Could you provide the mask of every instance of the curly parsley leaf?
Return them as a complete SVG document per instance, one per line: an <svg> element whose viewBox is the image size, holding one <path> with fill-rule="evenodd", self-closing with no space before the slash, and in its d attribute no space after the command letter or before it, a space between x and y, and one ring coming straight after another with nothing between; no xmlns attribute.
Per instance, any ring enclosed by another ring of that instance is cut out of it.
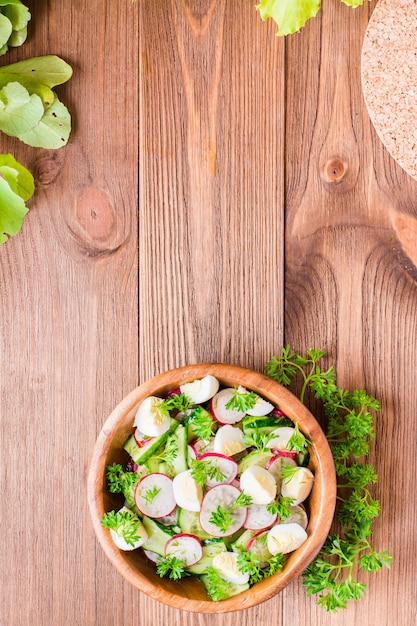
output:
<svg viewBox="0 0 417 626"><path fill-rule="evenodd" d="M186 565L184 561L175 556L168 555L163 557L159 557L156 563L156 569L158 574L161 578L167 576L173 580L178 580L191 574L185 569Z"/></svg>
<svg viewBox="0 0 417 626"><path fill-rule="evenodd" d="M233 393L229 401L225 405L226 409L230 410L234 410L242 412L252 409L255 405L258 399L258 395L254 391L249 392L240 387L234 389Z"/></svg>
<svg viewBox="0 0 417 626"><path fill-rule="evenodd" d="M117 512L111 511L105 514L101 520L101 523L103 527L111 529L129 545L134 546L137 541L141 538L139 533L140 525L140 520L131 512L127 509L123 509Z"/></svg>

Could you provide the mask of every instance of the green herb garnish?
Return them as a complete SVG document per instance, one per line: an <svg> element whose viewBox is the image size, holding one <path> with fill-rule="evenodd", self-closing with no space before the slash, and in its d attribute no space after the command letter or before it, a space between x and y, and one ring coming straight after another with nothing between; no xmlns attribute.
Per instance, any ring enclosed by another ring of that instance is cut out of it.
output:
<svg viewBox="0 0 417 626"><path fill-rule="evenodd" d="M222 533L226 533L230 527L233 522L233 518L230 510L225 510L222 506L218 505L215 511L213 511L209 519L209 522L217 527Z"/></svg>
<svg viewBox="0 0 417 626"><path fill-rule="evenodd" d="M121 464L114 463L113 465L107 467L107 477L109 489L110 493L124 493L128 492L131 487L136 484L139 478L138 474L135 472L128 472L124 471Z"/></svg>
<svg viewBox="0 0 417 626"><path fill-rule="evenodd" d="M213 566L209 566L206 571L204 575L206 591L210 598L214 601L219 601L227 597L230 585L227 581L222 578L221 577Z"/></svg>
<svg viewBox="0 0 417 626"><path fill-rule="evenodd" d="M265 506L268 511L273 514L277 514L280 521L286 520L292 513L290 507L294 505L294 500L291 498L280 495L271 503Z"/></svg>
<svg viewBox="0 0 417 626"><path fill-rule="evenodd" d="M239 411L244 412L253 408L257 402L258 396L255 392L239 391L239 388L235 388L231 397L229 401L225 405L226 409Z"/></svg>
<svg viewBox="0 0 417 626"><path fill-rule="evenodd" d="M342 526L340 534L330 534L320 553L303 573L303 584L308 595L319 594L318 604L330 612L347 607L348 600L360 600L367 587L354 578L357 569L367 572L377 571L384 566L389 567L391 558L387 551L376 552L370 543L372 522L379 513L379 502L371 497L368 485L376 482L377 478L374 468L362 460L369 452L370 443L374 438L373 419L370 411L379 411L379 402L362 390L348 391L338 388L335 382L334 367L321 371L318 362L325 354L320 350L309 349L304 357L293 352L288 344L278 357L273 357L265 366L266 373L275 380L288 386L299 373L302 381L300 399L304 402L306 392L309 388L316 398L322 401L328 422L326 435L331 449L339 482L338 487L336 517ZM285 469L282 476L289 476L290 470Z"/></svg>
<svg viewBox="0 0 417 626"><path fill-rule="evenodd" d="M162 412L164 415L169 416L170 411L176 410L180 411L184 411L188 409L193 406L193 402L183 393L173 394L169 396L161 403L157 405L158 410Z"/></svg>
<svg viewBox="0 0 417 626"><path fill-rule="evenodd" d="M185 569L186 565L184 561L174 556L167 555L159 557L156 563L156 570L158 574L161 578L167 575L173 580L177 580L190 575L190 573Z"/></svg>
<svg viewBox="0 0 417 626"><path fill-rule="evenodd" d="M147 504L151 504L155 498L161 490L161 488L157 488L154 484L154 486L148 489L143 493L141 491L141 497L145 500Z"/></svg>
<svg viewBox="0 0 417 626"><path fill-rule="evenodd" d="M191 474L194 479L199 485L204 486L208 479L214 480L220 483L225 477L225 476L218 467L216 462L191 459Z"/></svg>
<svg viewBox="0 0 417 626"><path fill-rule="evenodd" d="M128 510L122 510L117 512L111 511L105 514L101 520L101 523L103 527L111 529L129 545L133 546L140 538L138 531L140 527L140 520Z"/></svg>
<svg viewBox="0 0 417 626"><path fill-rule="evenodd" d="M208 411L207 411L201 406L197 406L189 411L186 421L190 426L197 439L204 440L209 440L213 434L217 424Z"/></svg>

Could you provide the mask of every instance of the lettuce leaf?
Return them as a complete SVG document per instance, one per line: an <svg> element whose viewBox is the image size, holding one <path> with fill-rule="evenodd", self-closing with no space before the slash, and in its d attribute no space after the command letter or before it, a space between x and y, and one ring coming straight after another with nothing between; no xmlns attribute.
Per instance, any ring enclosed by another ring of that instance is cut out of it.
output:
<svg viewBox="0 0 417 626"><path fill-rule="evenodd" d="M282 36L291 34L300 30L310 18L315 17L320 8L321 0L260 0L260 2L256 7L264 21L271 17L275 21L278 27L277 35ZM342 0L347 6L356 7L363 4L364 0Z"/></svg>
<svg viewBox="0 0 417 626"><path fill-rule="evenodd" d="M0 0L0 55L6 54L9 46L18 47L26 40L27 34L27 25L31 18L30 10L19 0Z"/></svg>
<svg viewBox="0 0 417 626"><path fill-rule="evenodd" d="M28 213L28 209L25 203L34 193L34 182L32 174L23 166L15 160L11 154L0 154L0 244L5 243L10 235L16 235L21 229L24 217Z"/></svg>

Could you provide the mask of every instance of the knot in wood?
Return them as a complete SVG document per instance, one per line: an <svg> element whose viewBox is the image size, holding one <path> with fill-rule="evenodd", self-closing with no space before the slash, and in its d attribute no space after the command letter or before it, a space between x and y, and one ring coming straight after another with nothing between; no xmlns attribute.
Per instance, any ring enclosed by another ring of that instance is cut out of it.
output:
<svg viewBox="0 0 417 626"><path fill-rule="evenodd" d="M332 157L331 159L327 160L324 166L324 177L327 182L332 182L337 183L341 181L346 175L348 168L347 164L345 160L339 157Z"/></svg>
<svg viewBox="0 0 417 626"><path fill-rule="evenodd" d="M63 161L63 157L57 153L59 152L47 152L38 158L34 168L34 174L35 184L38 186L46 186L52 183L56 178L62 169Z"/></svg>

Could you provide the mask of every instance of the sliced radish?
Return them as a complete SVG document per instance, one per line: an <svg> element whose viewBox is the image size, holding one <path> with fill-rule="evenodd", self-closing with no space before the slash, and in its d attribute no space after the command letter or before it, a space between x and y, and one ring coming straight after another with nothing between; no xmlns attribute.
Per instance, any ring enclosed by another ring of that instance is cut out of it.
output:
<svg viewBox="0 0 417 626"><path fill-rule="evenodd" d="M154 396L149 396L142 401L137 410L134 421L134 426L137 427L140 432L149 437L156 437L162 435L170 428L171 420L169 416L163 414L158 408L158 404L162 403L164 399Z"/></svg>
<svg viewBox="0 0 417 626"><path fill-rule="evenodd" d="M227 456L232 456L246 449L246 445L244 441L243 433L239 428L231 425L223 425L217 431L213 443L213 448L214 452L226 455Z"/></svg>
<svg viewBox="0 0 417 626"><path fill-rule="evenodd" d="M214 447L214 439L209 440L205 440L202 439L198 440L193 440L192 445L197 455L197 458L201 455L210 451L213 451Z"/></svg>
<svg viewBox="0 0 417 626"><path fill-rule="evenodd" d="M249 574L240 572L237 561L239 554L232 552L224 551L214 556L212 564L219 576L228 582L235 584L246 584L249 580Z"/></svg>
<svg viewBox="0 0 417 626"><path fill-rule="evenodd" d="M203 499L203 492L202 488L194 479L191 473L191 470L186 470L174 476L173 483L173 492L175 500L178 506L186 510L196 512L200 511L202 499Z"/></svg>
<svg viewBox="0 0 417 626"><path fill-rule="evenodd" d="M195 404L201 404L211 399L217 392L219 388L219 382L213 375L208 375L203 378L189 383L186 383L180 386L180 391Z"/></svg>
<svg viewBox="0 0 417 626"><path fill-rule="evenodd" d="M277 486L277 490L279 493L281 489L282 479L282 470L283 466L292 466L296 467L297 463L291 458L286 457L281 455L278 450L278 453L271 458L266 464L265 467L269 472L275 479Z"/></svg>
<svg viewBox="0 0 417 626"><path fill-rule="evenodd" d="M293 523L276 524L268 531L267 544L268 549L272 555L280 554L287 554L295 550L301 546L308 537L306 532L299 524Z"/></svg>
<svg viewBox="0 0 417 626"><path fill-rule="evenodd" d="M135 488L134 497L135 503L140 512L149 517L158 518L170 515L175 508L176 504L173 488L173 482L171 478L161 473L153 473L145 476L139 481Z"/></svg>
<svg viewBox="0 0 417 626"><path fill-rule="evenodd" d="M277 418L279 418L286 417L285 413L279 409L278 408L274 408L272 412L272 415Z"/></svg>
<svg viewBox="0 0 417 626"><path fill-rule="evenodd" d="M296 429L288 426L281 426L271 432L271 435L275 436L269 440L266 447L272 448L276 450L288 450L288 443Z"/></svg>
<svg viewBox="0 0 417 626"><path fill-rule="evenodd" d="M240 478L240 485L243 492L252 498L253 504L268 504L274 501L277 491L277 486L274 477L264 468L260 467L257 465L252 465L243 472Z"/></svg>
<svg viewBox="0 0 417 626"><path fill-rule="evenodd" d="M139 448L140 448L148 444L152 441L152 438L148 437L141 432L140 432L138 428L135 428L134 435L134 437L135 441Z"/></svg>
<svg viewBox="0 0 417 626"><path fill-rule="evenodd" d="M247 517L245 521L244 526L246 529L258 531L263 530L272 526L276 522L277 518L277 514L269 512L266 505L258 504L251 504L247 509Z"/></svg>
<svg viewBox="0 0 417 626"><path fill-rule="evenodd" d="M185 533L181 533L174 536L168 540L165 546L165 554L174 556L185 563L186 566L191 566L200 560L203 554L201 541L194 535Z"/></svg>
<svg viewBox="0 0 417 626"><path fill-rule="evenodd" d="M281 487L281 495L285 497L293 498L293 505L301 504L310 494L314 480L314 475L307 467L297 467L288 479L283 480Z"/></svg>
<svg viewBox="0 0 417 626"><path fill-rule="evenodd" d="M143 549L143 551L148 560L156 564L161 557L160 555L154 552Z"/></svg>
<svg viewBox="0 0 417 626"><path fill-rule="evenodd" d="M226 406L232 398L235 392L234 388L225 388L218 392L212 399L210 405L210 410L214 418L221 424L234 424L240 422L247 412L226 408Z"/></svg>
<svg viewBox="0 0 417 626"><path fill-rule="evenodd" d="M306 511L303 506L299 505L295 505L288 508L291 512L290 516L282 522L289 523L297 523L305 530L308 525L308 517Z"/></svg>
<svg viewBox="0 0 417 626"><path fill-rule="evenodd" d="M237 487L227 484L222 485L218 485L209 489L203 499L199 518L201 526L205 532L215 537L230 536L239 530L244 524L247 514L246 508L241 507L233 508L237 498L241 492ZM227 528L220 529L218 525L213 523L213 514L218 512L219 508L227 512L225 513L230 515L230 523Z"/></svg>
<svg viewBox="0 0 417 626"><path fill-rule="evenodd" d="M229 484L236 478L238 471L238 467L237 462L225 455L219 453L209 452L202 455L199 460L209 464L218 470L222 476L222 478L214 476L212 477L209 476L206 481L205 486L209 488L219 484Z"/></svg>
<svg viewBox="0 0 417 626"><path fill-rule="evenodd" d="M188 449L188 461L192 460L196 460L198 455L194 445L192 445L188 444L187 451Z"/></svg>
<svg viewBox="0 0 417 626"><path fill-rule="evenodd" d="M179 511L178 507L174 507L176 508L168 515L158 518L158 522L161 524L165 526L176 526L178 523Z"/></svg>
<svg viewBox="0 0 417 626"><path fill-rule="evenodd" d="M247 409L246 413L251 416L261 417L267 415L273 411L274 407L272 404L260 396L257 396L256 403L251 409Z"/></svg>
<svg viewBox="0 0 417 626"><path fill-rule="evenodd" d="M298 456L298 453L296 452L286 450L282 450L274 448L270 448L274 454L275 455L283 458L287 458L295 460Z"/></svg>
<svg viewBox="0 0 417 626"><path fill-rule="evenodd" d="M267 567L269 561L273 555L269 551L267 546L267 542L268 530L263 530L250 539L247 545L247 551L255 554L261 560L260 567Z"/></svg>

